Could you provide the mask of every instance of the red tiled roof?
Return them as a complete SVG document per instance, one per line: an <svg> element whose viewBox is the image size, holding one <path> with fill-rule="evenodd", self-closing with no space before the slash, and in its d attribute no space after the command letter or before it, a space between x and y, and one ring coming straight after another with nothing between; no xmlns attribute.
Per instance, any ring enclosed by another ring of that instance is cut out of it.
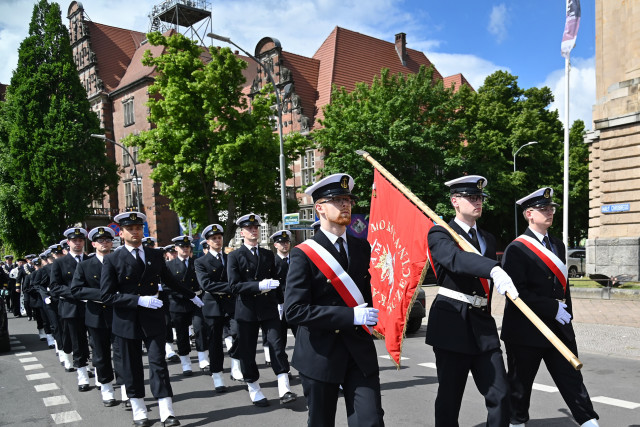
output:
<svg viewBox="0 0 640 427"><path fill-rule="evenodd" d="M475 90L461 72L454 75L445 77L443 80L444 87L447 88L454 86L454 91L458 91L461 86L465 85L472 89L471 90L475 91Z"/></svg>
<svg viewBox="0 0 640 427"><path fill-rule="evenodd" d="M331 86L343 87L349 92L353 90L357 82L372 83L374 76L379 76L382 68L388 68L391 74L396 74L400 72L406 74L418 72L421 65L429 66L433 65L422 52L408 48L406 50L406 62L403 66L396 49L395 42L389 42L339 27L336 27L315 54L312 58L320 60L320 77L318 83L318 97L316 105L318 109L318 118L323 118L321 107L331 102ZM442 79L441 75L434 66L434 79Z"/></svg>
<svg viewBox="0 0 640 427"><path fill-rule="evenodd" d="M128 30L97 23L90 21L84 21L88 26L89 33L91 38L91 48L96 55L99 66L98 73L99 78L103 81L105 91L110 92L119 86L122 78L128 70L131 61L139 46L146 37L145 33Z"/></svg>

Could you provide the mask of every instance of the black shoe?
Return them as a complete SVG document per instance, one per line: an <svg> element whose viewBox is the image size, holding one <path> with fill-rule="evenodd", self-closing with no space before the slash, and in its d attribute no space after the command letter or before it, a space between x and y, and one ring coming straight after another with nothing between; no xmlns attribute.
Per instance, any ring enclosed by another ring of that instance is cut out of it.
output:
<svg viewBox="0 0 640 427"><path fill-rule="evenodd" d="M178 419L174 416L170 416L163 422L163 426L167 427L168 426L179 426L181 425Z"/></svg>
<svg viewBox="0 0 640 427"><path fill-rule="evenodd" d="M218 386L220 387L215 387L215 391L218 393L223 393L227 392L227 387L225 386Z"/></svg>
<svg viewBox="0 0 640 427"><path fill-rule="evenodd" d="M55 345L50 345L48 346L50 349L54 349L55 347Z"/></svg>
<svg viewBox="0 0 640 427"><path fill-rule="evenodd" d="M138 420L134 420L133 423L134 426L143 427L149 427L153 425L153 423L147 418L143 418L145 419Z"/></svg>
<svg viewBox="0 0 640 427"><path fill-rule="evenodd" d="M78 391L81 392L85 392L91 390L91 386L88 384L80 384L82 385L78 385Z"/></svg>
<svg viewBox="0 0 640 427"><path fill-rule="evenodd" d="M210 374L210 366L207 366L203 368L200 368L201 372L208 374Z"/></svg>
<svg viewBox="0 0 640 427"><path fill-rule="evenodd" d="M254 401L253 404L258 407L265 407L269 406L269 403L267 399L265 398L264 398L257 401Z"/></svg>
<svg viewBox="0 0 640 427"><path fill-rule="evenodd" d="M28 317L28 321L32 321L33 320L32 317Z"/></svg>
<svg viewBox="0 0 640 427"><path fill-rule="evenodd" d="M230 379L233 381L244 383L245 383L247 382L243 379L244 378L238 379L234 377L230 373Z"/></svg>
<svg viewBox="0 0 640 427"><path fill-rule="evenodd" d="M128 399L122 403L124 403L124 405L123 406L125 410L130 411L132 410L131 403L129 399Z"/></svg>
<svg viewBox="0 0 640 427"><path fill-rule="evenodd" d="M189 377L193 375L193 372L190 370L185 370L187 371L183 371L182 374L184 376Z"/></svg>
<svg viewBox="0 0 640 427"><path fill-rule="evenodd" d="M94 372L92 371L94 370L88 370L88 377L90 378L94 378L95 376Z"/></svg>
<svg viewBox="0 0 640 427"><path fill-rule="evenodd" d="M170 357L167 358L167 361L174 362L174 363L179 362L180 362L180 359L178 355L176 354L175 354Z"/></svg>
<svg viewBox="0 0 640 427"><path fill-rule="evenodd" d="M115 399L111 399L107 400L103 400L103 405L106 407L112 407L118 405L118 401Z"/></svg>
<svg viewBox="0 0 640 427"><path fill-rule="evenodd" d="M76 368L74 367L70 367L72 368L65 368L65 372L75 372L76 370Z"/></svg>
<svg viewBox="0 0 640 427"><path fill-rule="evenodd" d="M289 403L294 401L297 399L297 395L295 393L291 392L287 392L281 397L280 398L280 403L283 404Z"/></svg>

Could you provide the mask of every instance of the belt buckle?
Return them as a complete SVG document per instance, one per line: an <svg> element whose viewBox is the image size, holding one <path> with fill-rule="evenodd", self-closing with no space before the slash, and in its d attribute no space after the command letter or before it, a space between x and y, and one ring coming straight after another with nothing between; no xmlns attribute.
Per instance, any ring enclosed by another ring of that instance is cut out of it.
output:
<svg viewBox="0 0 640 427"><path fill-rule="evenodd" d="M476 295L475 294L472 298L472 303L471 301L472 306L477 307L481 307L482 305L482 299L480 296Z"/></svg>

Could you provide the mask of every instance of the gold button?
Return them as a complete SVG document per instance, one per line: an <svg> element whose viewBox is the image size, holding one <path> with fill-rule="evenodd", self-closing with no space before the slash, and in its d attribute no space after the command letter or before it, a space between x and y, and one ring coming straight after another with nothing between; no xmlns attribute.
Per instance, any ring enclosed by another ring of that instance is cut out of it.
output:
<svg viewBox="0 0 640 427"><path fill-rule="evenodd" d="M335 330L335 332L337 335L340 331L341 330Z"/></svg>
<svg viewBox="0 0 640 427"><path fill-rule="evenodd" d="M125 279L129 280L129 277L127 276L125 276Z"/></svg>
<svg viewBox="0 0 640 427"><path fill-rule="evenodd" d="M331 280L329 279L327 279L327 283L330 284L331 282Z"/></svg>
<svg viewBox="0 0 640 427"><path fill-rule="evenodd" d="M140 285L142 284L138 284L138 287L142 286Z"/></svg>

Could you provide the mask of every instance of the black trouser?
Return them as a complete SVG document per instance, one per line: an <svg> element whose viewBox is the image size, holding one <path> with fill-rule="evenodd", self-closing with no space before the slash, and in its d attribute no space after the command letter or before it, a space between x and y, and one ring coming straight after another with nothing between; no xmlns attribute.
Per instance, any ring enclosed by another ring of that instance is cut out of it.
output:
<svg viewBox="0 0 640 427"><path fill-rule="evenodd" d="M438 390L435 405L435 423L436 427L449 426L458 426L458 418L463 395L469 372L471 373L478 390L484 397L488 412L487 419L487 426L502 426L507 427L509 423L509 391L505 368L500 348L477 354L466 354L449 351L434 347L438 379Z"/></svg>
<svg viewBox="0 0 640 427"><path fill-rule="evenodd" d="M58 313L58 301L53 301L49 304L43 303L44 311L49 321L49 326L52 334L61 352L63 348L62 325Z"/></svg>
<svg viewBox="0 0 640 427"><path fill-rule="evenodd" d="M379 375L365 376L350 355L350 358L343 384L342 384L347 414L348 426L375 426L380 427L384 426L384 412L382 408ZM304 394L307 400L308 410L308 426L312 427L317 426L327 427L334 426L339 389L340 384L318 381L305 376L300 372L300 377Z"/></svg>
<svg viewBox="0 0 640 427"><path fill-rule="evenodd" d="M21 293L16 291L12 291L11 294L11 300L12 312L15 317L21 316L20 307L20 297Z"/></svg>
<svg viewBox="0 0 640 427"><path fill-rule="evenodd" d="M240 361L241 369L244 379L248 382L256 382L259 378L259 371L255 361L257 340L260 326L266 331L268 345L271 358L271 367L276 375L289 372L289 363L280 334L280 320L276 318L256 322L249 322L237 320L238 333L237 334L237 357Z"/></svg>
<svg viewBox="0 0 640 427"><path fill-rule="evenodd" d="M530 401L533 383L541 362L543 360L554 382L577 423L582 424L591 419L599 419L598 414L595 412L580 371L574 369L558 350L551 346L544 348L511 344L505 342L508 368L508 377L511 389L511 420L513 424L524 423L529 420L529 413ZM578 355L576 343L574 341L566 345L577 357Z"/></svg>
<svg viewBox="0 0 640 427"><path fill-rule="evenodd" d="M24 302L23 302L26 314L28 318L33 318L33 312L31 307L30 296L26 293L24 293Z"/></svg>
<svg viewBox="0 0 640 427"><path fill-rule="evenodd" d="M73 366L76 368L86 367L88 364L89 354L89 350L86 327L84 321L84 317L79 318L70 318L62 319L63 327L63 342L65 353L73 352Z"/></svg>
<svg viewBox="0 0 640 427"><path fill-rule="evenodd" d="M140 339L129 339L121 337L116 337L115 340L120 350L122 358L122 364L121 368L122 380L126 388L126 393L129 398L145 398L144 371L142 356L142 342L144 342L147 352L149 367L149 384L152 395L157 399L173 396L167 365L165 358L165 341L162 335L146 337Z"/></svg>
<svg viewBox="0 0 640 427"><path fill-rule="evenodd" d="M223 370L224 355L223 344L223 332L225 320L223 316L218 316L214 317L205 317L204 319L206 327L205 329L207 337L210 363L210 371L213 373L217 373Z"/></svg>
<svg viewBox="0 0 640 427"><path fill-rule="evenodd" d="M95 328L86 326L93 344L93 351L92 364L96 369L98 382L102 384L111 383L114 379L114 372L112 363L111 348L111 330L106 328Z"/></svg>
<svg viewBox="0 0 640 427"><path fill-rule="evenodd" d="M189 325L191 325L193 316L193 312L170 312L171 317L176 333L176 340L178 349L177 353L181 356L189 355L191 348L189 333Z"/></svg>
<svg viewBox="0 0 640 427"><path fill-rule="evenodd" d="M36 322L36 326L38 330L43 329L44 327L44 323L42 315L41 309L36 307L32 307L31 310L32 314L31 315Z"/></svg>
<svg viewBox="0 0 640 427"><path fill-rule="evenodd" d="M193 314L192 320L192 324L194 329L195 337L195 341L196 351L200 352L204 352L208 349L209 345L208 335L207 330L206 323L201 308L197 308Z"/></svg>

